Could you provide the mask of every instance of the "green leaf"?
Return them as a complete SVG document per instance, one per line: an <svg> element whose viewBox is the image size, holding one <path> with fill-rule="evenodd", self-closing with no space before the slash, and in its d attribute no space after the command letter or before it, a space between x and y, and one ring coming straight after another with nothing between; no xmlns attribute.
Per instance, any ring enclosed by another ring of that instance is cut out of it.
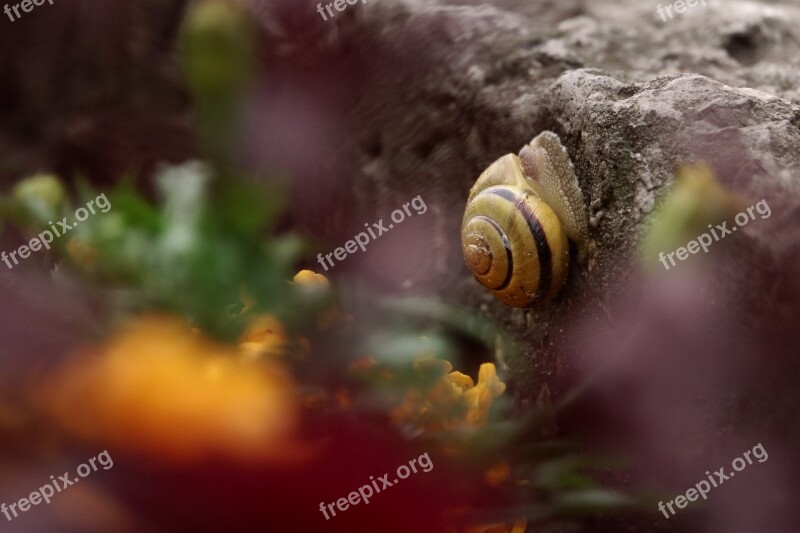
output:
<svg viewBox="0 0 800 533"><path fill-rule="evenodd" d="M633 510L637 505L637 500L629 496L617 492L600 489L592 489L560 493L552 504L553 514L572 516L578 515L589 516L607 513L613 511Z"/></svg>

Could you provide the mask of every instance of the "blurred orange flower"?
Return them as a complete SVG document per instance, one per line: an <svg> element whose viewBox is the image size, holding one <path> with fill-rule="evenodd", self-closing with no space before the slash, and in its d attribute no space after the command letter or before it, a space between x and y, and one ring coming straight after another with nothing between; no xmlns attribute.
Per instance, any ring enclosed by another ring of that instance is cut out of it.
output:
<svg viewBox="0 0 800 533"><path fill-rule="evenodd" d="M291 441L297 415L292 386L286 374L275 364L254 363L237 358L235 348L216 344L193 332L187 325L171 317L148 316L135 320L114 335L96 351L79 355L53 376L37 392L39 403L67 429L80 437L106 443L110 447L148 454L167 459L188 460L199 459L212 453L247 459L285 459L285 451L293 448Z"/></svg>
<svg viewBox="0 0 800 533"><path fill-rule="evenodd" d="M507 462L503 461L491 468L486 472L484 477L487 484L491 486L499 486L507 482L511 477L511 471Z"/></svg>
<svg viewBox="0 0 800 533"><path fill-rule="evenodd" d="M458 528L448 528L445 533L525 533L528 528L528 523L527 518L522 517L512 523L499 523L474 525ZM457 522L461 522L468 518L471 510L469 507L461 507L453 511L453 520Z"/></svg>
<svg viewBox="0 0 800 533"><path fill-rule="evenodd" d="M498 524L478 526L467 528L466 533L525 533L527 526L527 520L523 518L512 524Z"/></svg>

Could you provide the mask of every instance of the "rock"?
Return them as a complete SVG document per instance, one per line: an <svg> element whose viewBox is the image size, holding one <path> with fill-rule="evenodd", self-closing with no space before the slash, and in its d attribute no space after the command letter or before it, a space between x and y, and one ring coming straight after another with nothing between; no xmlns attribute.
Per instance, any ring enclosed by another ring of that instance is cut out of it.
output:
<svg viewBox="0 0 800 533"><path fill-rule="evenodd" d="M394 290L411 277L416 291L437 291L453 303L480 309L524 339L528 358L538 367L534 380L544 379L563 338L561 324L605 304L617 280L637 265L635 254L641 229L679 164L708 160L726 186L755 201L767 197L779 218L754 228L750 235L778 258L797 245L797 232L776 241L769 234L796 214L800 200L798 140L798 80L800 9L782 3L709 2L662 22L653 6L632 2L553 3L509 2L410 1L370 3L327 23L306 22L322 44L312 48L301 31L294 41L304 45L270 58L265 70L283 75L283 93L310 100L309 79L317 83L312 105L319 110L320 128L337 144L319 147L327 155L309 167L298 166L303 200L294 215L297 221L331 243L345 242L366 222L384 218L417 193L430 205L430 212L404 224L425 226L407 239L388 235L343 269ZM561 301L551 307L530 310L528 321L518 321L471 279L461 261L458 233L467 192L484 167L505 153L516 151L544 128L557 132L568 148L588 203L605 213L591 233L598 246L597 264L591 274L575 263ZM558 373L553 372L549 390L559 393ZM280 42L284 51L293 34L284 29ZM269 19L271 27L282 26L276 10ZM528 383L524 390L539 390L543 383ZM318 83L319 77L336 81L331 87ZM297 9L291 28L299 30Z"/></svg>

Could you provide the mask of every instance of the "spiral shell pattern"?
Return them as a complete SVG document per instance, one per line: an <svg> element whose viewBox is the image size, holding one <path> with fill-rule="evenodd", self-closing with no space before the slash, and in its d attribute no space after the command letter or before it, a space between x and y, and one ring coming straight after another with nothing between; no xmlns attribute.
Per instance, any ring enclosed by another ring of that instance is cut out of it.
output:
<svg viewBox="0 0 800 533"><path fill-rule="evenodd" d="M526 307L538 302L550 300L559 292L566 278L569 260L569 242L563 226L554 212L532 189L525 186L524 181L514 184L498 184L500 173L490 168L483 177L482 185L471 194L464 216L461 235L463 255L475 278L499 299L508 305L516 307ZM500 167L506 167L510 161L516 169L519 161L513 160L507 161Z"/></svg>

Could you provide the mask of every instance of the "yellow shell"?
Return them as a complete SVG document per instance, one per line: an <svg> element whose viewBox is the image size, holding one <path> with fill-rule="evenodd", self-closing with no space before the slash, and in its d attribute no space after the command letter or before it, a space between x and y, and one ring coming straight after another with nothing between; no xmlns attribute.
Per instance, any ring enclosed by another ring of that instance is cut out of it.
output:
<svg viewBox="0 0 800 533"><path fill-rule="evenodd" d="M516 307L524 307L552 299L561 289L566 279L569 262L569 241L563 225L554 211L542 198L536 188L536 183L525 178L520 160L515 154L508 154L495 162L482 174L471 190L462 224L461 237L464 258L476 279L492 292L494 296L508 305Z"/></svg>

